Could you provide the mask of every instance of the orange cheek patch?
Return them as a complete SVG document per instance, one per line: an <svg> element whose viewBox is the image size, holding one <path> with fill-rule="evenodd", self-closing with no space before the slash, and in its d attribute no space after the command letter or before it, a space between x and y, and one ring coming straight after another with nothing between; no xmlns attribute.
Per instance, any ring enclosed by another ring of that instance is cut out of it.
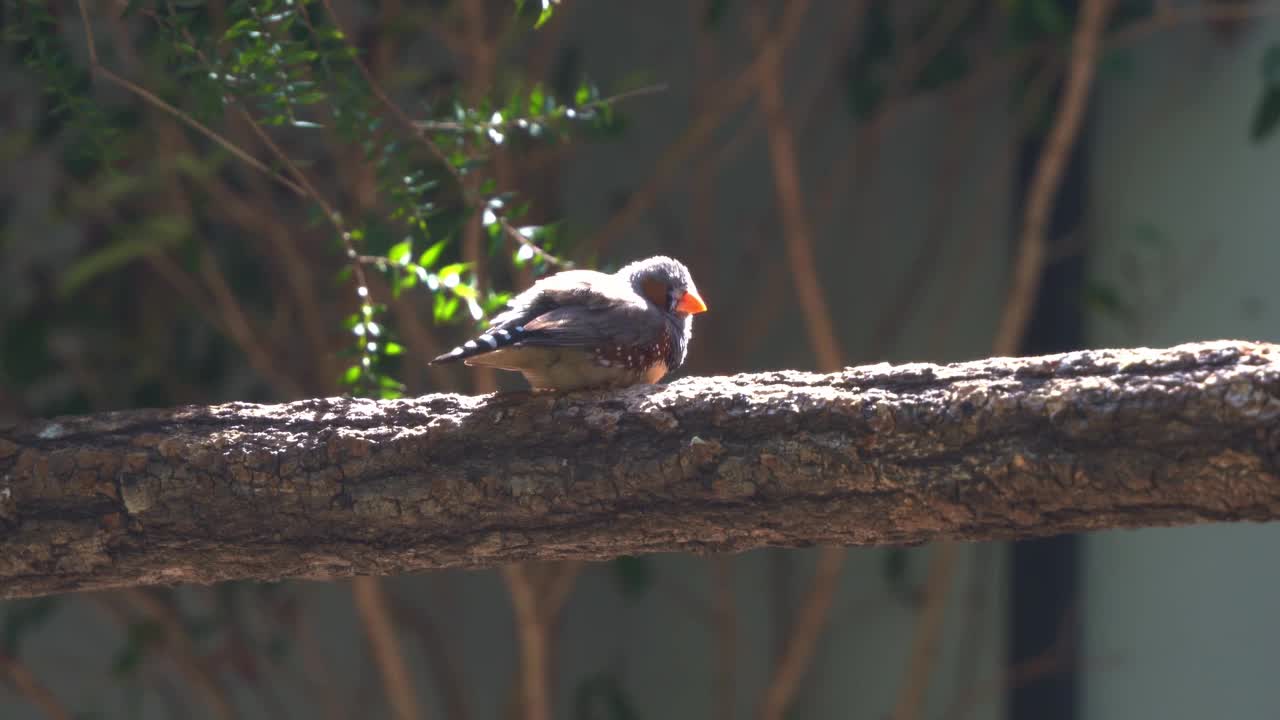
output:
<svg viewBox="0 0 1280 720"><path fill-rule="evenodd" d="M641 290L643 295L651 302L659 308L666 309L667 305L667 294L669 289L665 284L658 280L654 279L647 279L642 283Z"/></svg>

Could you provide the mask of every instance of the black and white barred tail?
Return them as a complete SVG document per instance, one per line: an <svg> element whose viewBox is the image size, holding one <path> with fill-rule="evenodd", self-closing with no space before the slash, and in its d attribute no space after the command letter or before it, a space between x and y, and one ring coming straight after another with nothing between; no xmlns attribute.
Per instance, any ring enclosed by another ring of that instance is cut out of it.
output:
<svg viewBox="0 0 1280 720"><path fill-rule="evenodd" d="M522 337L525 331L523 325L517 325L509 328L500 328L492 329L446 353L440 355L429 362L433 364L457 361L497 350L517 343Z"/></svg>

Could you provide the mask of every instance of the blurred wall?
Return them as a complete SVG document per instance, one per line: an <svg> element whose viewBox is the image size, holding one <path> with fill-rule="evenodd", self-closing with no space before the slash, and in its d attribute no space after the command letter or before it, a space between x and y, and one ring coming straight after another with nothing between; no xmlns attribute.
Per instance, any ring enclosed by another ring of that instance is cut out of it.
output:
<svg viewBox="0 0 1280 720"><path fill-rule="evenodd" d="M1280 173L1280 141L1253 144L1247 137L1259 91L1264 51L1280 37L1280 23L1271 19L1228 38L1200 27L1154 36L1122 60L1123 70L1104 75L1096 108L1096 139L1092 149L1091 243L1095 282L1115 292L1123 310L1090 314L1090 344L1097 346L1167 346L1187 341L1228 338L1280 342L1280 204L1276 191ZM1280 525L1220 525L1202 527L1101 533L1086 538L1084 560L1084 716L1090 720L1141 718L1274 718L1280 705L1280 623L1280 576L1275 572Z"/></svg>

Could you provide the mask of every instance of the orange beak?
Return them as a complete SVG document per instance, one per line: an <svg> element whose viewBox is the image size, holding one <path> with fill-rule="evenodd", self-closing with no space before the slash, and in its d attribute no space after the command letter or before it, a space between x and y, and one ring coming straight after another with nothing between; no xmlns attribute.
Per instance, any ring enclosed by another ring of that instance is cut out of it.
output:
<svg viewBox="0 0 1280 720"><path fill-rule="evenodd" d="M676 311L686 313L692 315L707 311L707 307L703 300L693 291L687 291L681 298L676 305Z"/></svg>

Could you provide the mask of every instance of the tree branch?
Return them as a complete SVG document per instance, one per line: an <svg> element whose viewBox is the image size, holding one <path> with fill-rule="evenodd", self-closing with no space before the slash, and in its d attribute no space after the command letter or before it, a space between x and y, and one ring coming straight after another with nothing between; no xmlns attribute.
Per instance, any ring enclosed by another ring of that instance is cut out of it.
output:
<svg viewBox="0 0 1280 720"><path fill-rule="evenodd" d="M486 567L527 559L597 559L661 551L740 551L763 546L872 545L1045 536L1070 531L1280 518L1280 346L1222 341L1157 350L1099 350L1036 358L1000 358L949 365L869 366L826 375L790 371L680 380L669 385L596 393L514 393L475 397L436 395L396 402L332 398L265 406L245 404L107 413L0 427L0 597L14 597L120 586L399 573L442 567Z"/></svg>

